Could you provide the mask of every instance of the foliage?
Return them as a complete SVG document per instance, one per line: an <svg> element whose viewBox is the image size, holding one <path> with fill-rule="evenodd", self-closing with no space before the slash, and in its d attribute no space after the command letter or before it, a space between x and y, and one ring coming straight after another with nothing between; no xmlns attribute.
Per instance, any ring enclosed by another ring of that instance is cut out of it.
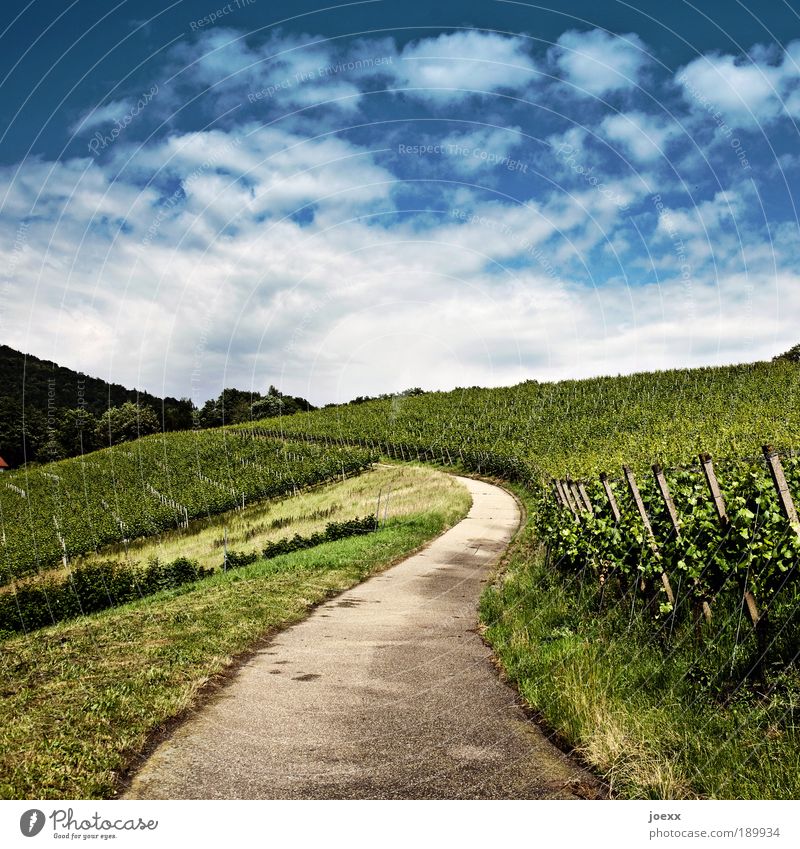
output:
<svg viewBox="0 0 800 849"><path fill-rule="evenodd" d="M713 604L722 592L731 592L740 599L748 591L757 599L763 615L789 580L796 581L800 557L800 539L783 516L771 480L763 463L730 460L717 463L716 473L726 505L727 524L720 523L701 469L680 469L664 472L680 520L680 534L674 532L661 496L652 478L640 478L638 485L653 528L654 542L650 543L627 486L621 481L610 482L623 518L616 524L600 483L587 481L586 488L595 513L583 512L578 522L570 510L558 507L554 498L542 498L537 510L538 537L550 546L551 557L563 569L574 572L588 568L597 581L615 579L624 591L641 579L657 594L659 614L674 614L659 575L665 572L678 596L683 617L688 619L698 604ZM800 461L794 455L782 461L791 488L800 494Z"/></svg>
<svg viewBox="0 0 800 849"><path fill-rule="evenodd" d="M98 445L117 445L121 443L135 440L142 436L150 435L159 431L159 422L152 410L127 401L119 407L110 408L101 416L96 425L95 432L95 440Z"/></svg>
<svg viewBox="0 0 800 849"><path fill-rule="evenodd" d="M552 476L592 477L604 471L612 474L626 462L638 472L648 472L655 461L666 467L687 464L703 450L720 457L758 454L763 442L787 447L795 444L800 427L800 370L790 363L784 361L714 368L702 368L545 383L527 381L516 386L492 389L469 388L390 398L328 408L280 421L282 434L366 443L399 458L452 459L470 469L545 485Z"/></svg>
<svg viewBox="0 0 800 849"><path fill-rule="evenodd" d="M780 355L774 358L774 360L783 360L794 363L800 363L800 343L795 345L787 351Z"/></svg>
<svg viewBox="0 0 800 849"><path fill-rule="evenodd" d="M245 423L257 419L291 415L300 411L311 411L315 409L306 399L285 395L271 385L266 395L256 392L248 392L232 388L225 388L217 398L207 401L197 416L198 424L203 427L215 427L231 424Z"/></svg>
<svg viewBox="0 0 800 849"><path fill-rule="evenodd" d="M183 525L187 520L230 511L251 500L279 496L319 482L358 473L369 467L375 456L370 450L340 446L327 446L267 439L245 430L216 429L153 435L76 458L2 474L0 481L0 583L59 564L63 553L70 557L94 551L105 545L151 535Z"/></svg>
<svg viewBox="0 0 800 849"><path fill-rule="evenodd" d="M195 706L204 685L271 632L303 619L314 605L359 582L426 542L460 519L467 506L457 488L451 488L454 499L435 512L420 503L420 513L389 522L372 535L341 540L322 549L312 549L254 564L244 571L219 572L205 580L92 616L9 638L3 643L0 662L3 697L0 701L0 799L72 799L105 798L118 794L123 775L139 762L149 740L173 718Z"/></svg>
<svg viewBox="0 0 800 849"><path fill-rule="evenodd" d="M800 389L800 372L793 363L781 358L771 363L671 371L546 384L530 381L505 389L472 388L335 407L281 422L281 433L311 439L356 441L400 459L426 459L520 482L536 493L537 532L564 573L593 573L598 593L631 593L638 586L639 600L660 620L691 619L703 602L712 606L722 593L742 601L745 590L753 593L762 615L762 632L766 633L770 609L779 591L797 578L800 561L800 543L780 511L776 494L762 460L727 459L759 454L763 442L791 447L800 431L800 408L794 401ZM623 515L617 526L607 507L577 523L569 511L557 509L550 487L551 477L579 476L585 479L593 505L607 505L597 474L617 470L626 462L637 475L656 538L651 542L622 480L611 482ZM731 519L729 528L720 527L701 471L679 468L707 450L721 459L715 463ZM650 471L652 462L676 469L665 474L684 524L679 535L675 535ZM795 457L785 461L791 492L800 497L800 474ZM680 609L673 611L660 573L667 572Z"/></svg>
<svg viewBox="0 0 800 849"><path fill-rule="evenodd" d="M231 551L227 552L223 566L225 568L238 568L252 564L261 557L269 559L296 551L312 548L327 542L332 542L349 537L362 535L373 532L378 528L377 517L373 514L362 518L357 518L341 522L329 522L323 532L317 532L305 537L297 534L290 538L286 538L268 543L260 554L254 551L247 553Z"/></svg>
<svg viewBox="0 0 800 849"><path fill-rule="evenodd" d="M75 411L83 411L87 419L84 435L92 430L92 422L110 408L132 403L152 411L157 417L160 429L168 431L191 428L193 405L189 399L163 398L104 381L15 350L0 344L0 453L13 467L34 460L44 462L76 455L81 451L80 440L75 438ZM82 449L84 453L94 447L84 437ZM71 422L64 423L66 411L72 411ZM23 441L23 420L26 435Z"/></svg>
<svg viewBox="0 0 800 849"><path fill-rule="evenodd" d="M81 565L64 576L47 576L35 583L26 584L0 593L0 636L19 631L27 632L82 615L93 613L139 599L165 589L177 587L200 579L210 574L213 570L203 569L194 561L182 557L166 564L153 557L145 566L107 561Z"/></svg>

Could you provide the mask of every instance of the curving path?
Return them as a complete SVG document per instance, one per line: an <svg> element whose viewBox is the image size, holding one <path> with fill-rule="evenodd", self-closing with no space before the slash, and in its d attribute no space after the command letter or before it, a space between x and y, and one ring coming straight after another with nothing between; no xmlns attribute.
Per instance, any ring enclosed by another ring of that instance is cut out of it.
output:
<svg viewBox="0 0 800 849"><path fill-rule="evenodd" d="M126 797L147 799L290 798L571 798L594 794L595 781L553 746L519 707L515 692L498 678L490 652L477 634L477 601L490 570L517 529L521 517L515 500L501 488L470 479L458 478L472 493L473 505L467 517L420 552L319 607L306 620L282 632L240 669L233 681L163 742L133 779Z"/></svg>

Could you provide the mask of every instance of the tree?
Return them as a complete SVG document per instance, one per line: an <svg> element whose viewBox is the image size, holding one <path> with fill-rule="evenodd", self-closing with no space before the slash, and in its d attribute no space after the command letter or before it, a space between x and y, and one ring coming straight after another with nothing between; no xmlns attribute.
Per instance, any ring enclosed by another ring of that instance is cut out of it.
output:
<svg viewBox="0 0 800 849"><path fill-rule="evenodd" d="M795 363L800 363L800 344L797 344L784 353L773 358L774 361L783 360Z"/></svg>
<svg viewBox="0 0 800 849"><path fill-rule="evenodd" d="M97 418L85 408L66 409L60 416L60 422L57 430L59 442L63 450L63 456L67 457L78 456L89 452L95 449L98 422Z"/></svg>
<svg viewBox="0 0 800 849"><path fill-rule="evenodd" d="M98 446L115 445L160 431L160 427L158 419L152 409L145 406L141 407L131 402L126 402L120 406L110 408L99 418L95 431Z"/></svg>
<svg viewBox="0 0 800 849"><path fill-rule="evenodd" d="M171 397L164 398L161 411L156 410L157 416L160 412L163 416L163 429L166 431L187 430L192 428L193 422L193 417L196 408L191 400L187 398L176 399Z"/></svg>
<svg viewBox="0 0 800 849"><path fill-rule="evenodd" d="M252 406L252 419L256 420L278 416L282 414L284 405L282 399L270 393L267 397L262 398L254 402Z"/></svg>
<svg viewBox="0 0 800 849"><path fill-rule="evenodd" d="M26 405L24 411L21 403L13 397L0 397L0 454L12 467L35 460L48 439L46 417L38 408Z"/></svg>
<svg viewBox="0 0 800 849"><path fill-rule="evenodd" d="M250 411L253 401L261 398L260 393L247 392L233 388L225 388L217 399L212 399L206 402L199 414L200 422L203 427L216 427L226 424L234 424L250 421Z"/></svg>

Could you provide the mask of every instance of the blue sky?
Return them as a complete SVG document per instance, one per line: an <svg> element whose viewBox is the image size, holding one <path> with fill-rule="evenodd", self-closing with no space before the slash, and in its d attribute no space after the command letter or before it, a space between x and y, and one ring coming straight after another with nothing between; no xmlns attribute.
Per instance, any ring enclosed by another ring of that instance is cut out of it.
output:
<svg viewBox="0 0 800 849"><path fill-rule="evenodd" d="M226 385L264 390L271 382L319 403L416 386L441 389L766 359L796 343L800 296L800 245L796 203L800 157L800 7L784 2L631 3L352 3L316 11L312 4L249 2L36 2L11 4L0 33L0 230L0 339L16 348L129 385L203 401Z"/></svg>

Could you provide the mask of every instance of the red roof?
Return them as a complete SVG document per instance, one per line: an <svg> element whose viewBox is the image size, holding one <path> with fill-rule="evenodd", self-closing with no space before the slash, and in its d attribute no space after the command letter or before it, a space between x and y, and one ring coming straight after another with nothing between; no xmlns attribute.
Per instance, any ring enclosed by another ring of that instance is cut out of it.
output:
<svg viewBox="0 0 800 849"><path fill-rule="evenodd" d="M0 468L9 468L9 466L6 462L1 456L0 458Z"/></svg>

